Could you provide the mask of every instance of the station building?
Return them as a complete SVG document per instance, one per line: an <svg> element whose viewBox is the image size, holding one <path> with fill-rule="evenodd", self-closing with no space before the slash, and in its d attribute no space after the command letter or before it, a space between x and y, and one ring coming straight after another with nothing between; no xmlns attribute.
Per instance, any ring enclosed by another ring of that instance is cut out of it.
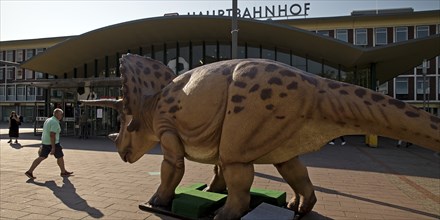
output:
<svg viewBox="0 0 440 220"><path fill-rule="evenodd" d="M81 115L86 116L92 135L104 135L118 131L117 111L108 108L92 107L81 107L77 101L83 99L120 98L119 58L126 53L141 54L161 61L179 74L196 67L221 60L231 59L231 17L212 15L174 15L136 20L105 27L76 36L6 41L0 42L0 121L7 121L12 110L24 116L26 122L32 122L37 129L56 106L64 109L65 115L63 132L67 135L77 135ZM275 19L260 20L243 18L238 18L238 58L262 58L276 60L320 76L363 86L383 93L422 108L436 115L440 115L440 67L439 63L440 47L440 10L424 11L415 11L411 9L397 9L393 10L353 11L349 16L314 18Z"/></svg>

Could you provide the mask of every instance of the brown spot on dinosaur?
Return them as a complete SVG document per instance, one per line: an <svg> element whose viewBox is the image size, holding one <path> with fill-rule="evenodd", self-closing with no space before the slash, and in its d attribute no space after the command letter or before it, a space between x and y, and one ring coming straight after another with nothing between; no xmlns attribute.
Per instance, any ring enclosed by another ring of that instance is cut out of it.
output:
<svg viewBox="0 0 440 220"><path fill-rule="evenodd" d="M329 88L333 89L337 89L341 87L341 84L339 83L333 82L329 82L331 83L328 83Z"/></svg>
<svg viewBox="0 0 440 220"><path fill-rule="evenodd" d="M234 106L234 111L233 109L234 113L238 113L242 111L243 109L244 111L244 107L242 107L236 106L235 108Z"/></svg>
<svg viewBox="0 0 440 220"><path fill-rule="evenodd" d="M240 103L245 99L247 98L244 96L239 95L235 95L231 97L231 101L235 103Z"/></svg>
<svg viewBox="0 0 440 220"><path fill-rule="evenodd" d="M307 75L303 74L302 76L301 74L301 79L306 82L307 82L312 85L316 87L318 86L318 80L312 76Z"/></svg>
<svg viewBox="0 0 440 220"><path fill-rule="evenodd" d="M410 111L406 111L405 113L408 117L415 118L419 117L421 115L418 113Z"/></svg>
<svg viewBox="0 0 440 220"><path fill-rule="evenodd" d="M263 89L260 94L261 99L264 100L270 99L272 96L272 89L268 88L269 89Z"/></svg>
<svg viewBox="0 0 440 220"><path fill-rule="evenodd" d="M250 93L254 92L258 90L260 86L257 84L254 85L254 87L253 85L249 91Z"/></svg>
<svg viewBox="0 0 440 220"><path fill-rule="evenodd" d="M244 88L248 85L244 82L240 81L235 81L234 84L235 86L240 88Z"/></svg>
<svg viewBox="0 0 440 220"><path fill-rule="evenodd" d="M243 76L248 77L251 79L254 79L258 73L258 71L257 67L251 67L247 72L243 74Z"/></svg>
<svg viewBox="0 0 440 220"><path fill-rule="evenodd" d="M268 64L265 68L265 71L268 72L273 72L279 68L277 65L272 64Z"/></svg>
<svg viewBox="0 0 440 220"><path fill-rule="evenodd" d="M339 90L339 93L342 95L349 95L349 93L345 90Z"/></svg>
<svg viewBox="0 0 440 220"><path fill-rule="evenodd" d="M268 80L268 84L273 85L273 84L281 86L282 84L282 80L280 78L276 77L273 77Z"/></svg>
<svg viewBox="0 0 440 220"><path fill-rule="evenodd" d="M295 81L291 82L290 84L288 84L286 88L289 90L296 90L298 87L298 83Z"/></svg>
<svg viewBox="0 0 440 220"><path fill-rule="evenodd" d="M393 99L389 99L389 104L395 106L400 109L404 109L406 104L403 102L399 100Z"/></svg>
<svg viewBox="0 0 440 220"><path fill-rule="evenodd" d="M354 93L356 93L354 94L360 98L363 98L366 94L367 93L366 89L361 88L357 88Z"/></svg>
<svg viewBox="0 0 440 220"><path fill-rule="evenodd" d="M376 94L371 94L371 97L374 102L378 102L383 100L386 98L382 95Z"/></svg>

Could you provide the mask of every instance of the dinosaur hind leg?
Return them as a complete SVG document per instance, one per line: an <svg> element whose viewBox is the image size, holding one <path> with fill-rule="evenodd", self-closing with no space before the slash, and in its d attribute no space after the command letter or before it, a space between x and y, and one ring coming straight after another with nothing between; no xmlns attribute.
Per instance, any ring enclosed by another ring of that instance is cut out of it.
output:
<svg viewBox="0 0 440 220"><path fill-rule="evenodd" d="M297 156L283 163L274 164L278 171L284 179L294 191L294 195L288 203L287 207L302 215L306 214L311 211L315 204L317 200L315 195L313 186L308 175L307 169L300 161Z"/></svg>
<svg viewBox="0 0 440 220"><path fill-rule="evenodd" d="M221 171L221 167L219 165L215 165L214 168L214 176L213 176L211 181L207 188L204 190L210 192L215 192L220 193L225 191L226 189L226 185L222 170Z"/></svg>
<svg viewBox="0 0 440 220"><path fill-rule="evenodd" d="M250 198L250 189L253 181L254 175L254 169L253 164L249 163L234 163L226 164L222 163L221 166L222 170L228 190L228 196L225 204L220 210L217 214L214 219L216 220L231 219L239 219L249 210Z"/></svg>

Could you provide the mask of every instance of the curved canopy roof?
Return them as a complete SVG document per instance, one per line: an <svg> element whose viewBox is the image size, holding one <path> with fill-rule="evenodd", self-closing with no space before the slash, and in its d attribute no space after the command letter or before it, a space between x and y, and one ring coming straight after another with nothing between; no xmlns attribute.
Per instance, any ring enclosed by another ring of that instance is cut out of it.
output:
<svg viewBox="0 0 440 220"><path fill-rule="evenodd" d="M214 41L231 41L231 18L219 16L165 16L131 21L101 28L69 39L54 46L23 63L21 67L51 74L60 75L95 59L120 51L125 51L130 48L137 48L142 45L161 44L165 42ZM440 54L440 45L439 34L424 38L407 41L374 48L363 48L331 38L319 35L308 31L277 23L273 21L262 21L247 19L238 19L239 35L239 44L246 42L271 47L291 49L295 55L307 57L319 62L324 60L327 65L336 67L340 64L346 71L358 68L369 67L372 63L376 63L377 79L381 82L386 81L422 63L423 59L430 59Z"/></svg>

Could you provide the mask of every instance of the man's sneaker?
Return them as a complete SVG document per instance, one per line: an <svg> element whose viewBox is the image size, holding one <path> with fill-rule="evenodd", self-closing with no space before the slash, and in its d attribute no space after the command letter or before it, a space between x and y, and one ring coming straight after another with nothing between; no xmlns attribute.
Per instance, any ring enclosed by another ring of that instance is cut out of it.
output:
<svg viewBox="0 0 440 220"><path fill-rule="evenodd" d="M65 177L71 176L73 173L74 172L70 172L66 171L66 172L60 174L60 176Z"/></svg>
<svg viewBox="0 0 440 220"><path fill-rule="evenodd" d="M25 175L30 179L35 179L37 178L33 176L33 174L27 171L26 173L25 171Z"/></svg>
<svg viewBox="0 0 440 220"><path fill-rule="evenodd" d="M346 142L342 142L341 144L342 146L346 144Z"/></svg>
<svg viewBox="0 0 440 220"><path fill-rule="evenodd" d="M328 143L331 145L333 145L336 144L332 141Z"/></svg>

